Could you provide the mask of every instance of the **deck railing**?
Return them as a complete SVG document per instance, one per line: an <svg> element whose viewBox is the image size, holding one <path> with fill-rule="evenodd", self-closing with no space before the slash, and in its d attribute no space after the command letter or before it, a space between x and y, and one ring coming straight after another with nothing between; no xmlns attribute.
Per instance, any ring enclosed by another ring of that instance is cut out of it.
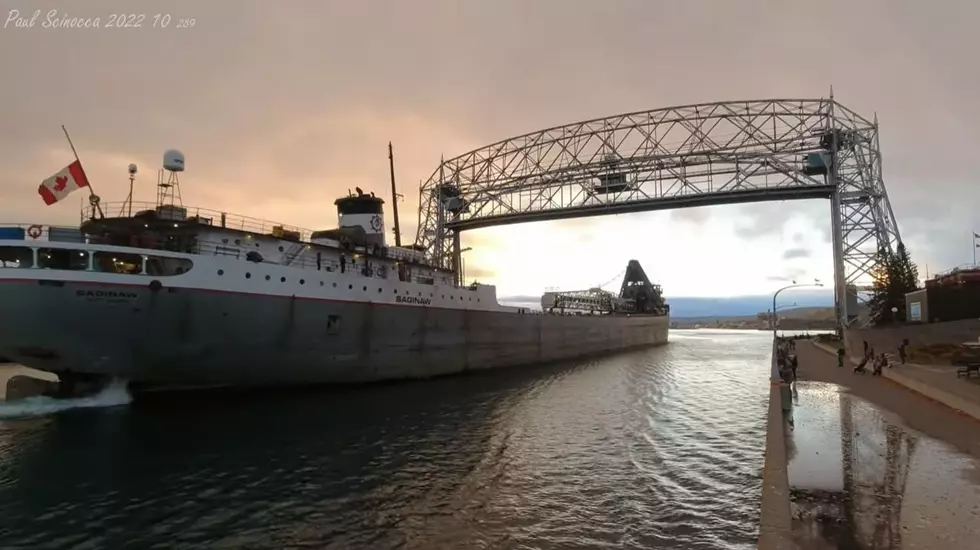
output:
<svg viewBox="0 0 980 550"><path fill-rule="evenodd" d="M63 237L72 234L77 234L81 240L77 242L86 242L83 234L77 226L70 226L48 225L25 223L0 223L0 240L10 238L2 231L8 229L19 229L23 231L23 235L16 236L16 239L37 240L47 241L52 239L50 238L51 230L54 230L57 234L60 230L63 234L58 237ZM31 234L32 228L37 228L38 232L36 238ZM67 240L63 241L59 238L53 240L63 242L72 242Z"/></svg>
<svg viewBox="0 0 980 550"><path fill-rule="evenodd" d="M388 265L393 259L382 255L349 252L342 269L341 262L333 258L323 257L318 260L304 253L311 249L311 245L297 241L280 253L273 253L271 258L257 250L263 259L260 263L288 266L313 271L355 273L365 277L400 278L398 268ZM103 243L93 242L76 227L64 226L44 226L36 224L1 224L1 228L21 228L25 233L15 240L23 240L26 246L50 242L59 244L61 248L73 243L98 245ZM242 261L248 261L248 255L251 251L221 243L201 240L197 240L193 246L185 247L176 247L166 241L142 242L133 248L167 251L205 256L232 257ZM434 277L423 277L405 274L406 282L410 281L425 284L434 284ZM27 233L32 227L40 229L36 239ZM77 235L78 241L65 238ZM0 232L0 240L5 239L4 235ZM460 287L464 289L476 290L475 288ZM51 239L53 229L56 238ZM58 234L59 229L65 233Z"/></svg>
<svg viewBox="0 0 980 550"><path fill-rule="evenodd" d="M956 273L972 271L978 269L978 266L971 264L964 264L957 266L938 273L933 276L934 279L936 279L956 274Z"/></svg>
<svg viewBox="0 0 980 550"><path fill-rule="evenodd" d="M223 228L238 230L256 234L271 235L275 228L298 232L302 241L309 241L312 231L292 225L215 210L200 208L174 205L174 207L183 209L186 213L186 220L196 219L200 224ZM101 212L110 217L125 217L129 215L130 209L129 203L125 202L100 203ZM133 202L131 209L133 214L145 211L156 211L158 207L156 203L142 202ZM82 221L98 219L100 211L91 205L84 205L81 211Z"/></svg>

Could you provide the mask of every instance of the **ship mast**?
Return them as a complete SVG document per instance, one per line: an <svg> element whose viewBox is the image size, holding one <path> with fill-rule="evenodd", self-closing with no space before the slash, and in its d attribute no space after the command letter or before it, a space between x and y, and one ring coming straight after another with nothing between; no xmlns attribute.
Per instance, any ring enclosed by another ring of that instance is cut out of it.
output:
<svg viewBox="0 0 980 550"><path fill-rule="evenodd" d="M397 203L399 196L396 190L395 177L393 159L393 154L392 143L389 141L389 159L392 199L392 203L394 222L394 229L395 243L396 247L401 247L401 240L399 220Z"/></svg>

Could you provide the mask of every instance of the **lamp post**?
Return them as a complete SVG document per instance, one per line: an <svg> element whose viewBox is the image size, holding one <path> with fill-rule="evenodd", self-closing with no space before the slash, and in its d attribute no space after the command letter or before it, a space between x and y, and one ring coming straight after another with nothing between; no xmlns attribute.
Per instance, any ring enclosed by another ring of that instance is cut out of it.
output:
<svg viewBox="0 0 980 550"><path fill-rule="evenodd" d="M774 346L776 340L778 323L776 303L777 297L782 291L794 288L805 287L813 287L811 286L823 287L824 285L817 280L814 280L814 283L806 284L798 284L793 280L793 284L780 288L774 293L773 297L772 314L771 318ZM781 381L775 360L772 364L771 381L776 382Z"/></svg>

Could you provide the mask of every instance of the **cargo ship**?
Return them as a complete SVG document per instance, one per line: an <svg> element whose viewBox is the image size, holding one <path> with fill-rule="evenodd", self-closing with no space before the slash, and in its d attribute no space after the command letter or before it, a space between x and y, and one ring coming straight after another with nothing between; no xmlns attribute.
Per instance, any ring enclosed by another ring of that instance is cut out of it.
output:
<svg viewBox="0 0 980 550"><path fill-rule="evenodd" d="M157 202L135 206L131 196L121 205L104 204L92 193L78 228L10 225L0 230L0 355L25 366L59 375L62 395L103 386L113 379L127 380L133 389L328 384L431 377L467 371L522 366L667 343L670 310L658 285L651 284L637 261L629 262L620 293L548 293L540 310L500 305L494 286L477 283L462 285L454 272L437 267L418 247L389 246L385 239L383 199L359 189L335 200L338 227L317 232L221 212L184 207L180 201L178 176L185 164L179 152L167 151L159 174ZM38 192L51 205L75 189L90 187L79 167L44 182Z"/></svg>

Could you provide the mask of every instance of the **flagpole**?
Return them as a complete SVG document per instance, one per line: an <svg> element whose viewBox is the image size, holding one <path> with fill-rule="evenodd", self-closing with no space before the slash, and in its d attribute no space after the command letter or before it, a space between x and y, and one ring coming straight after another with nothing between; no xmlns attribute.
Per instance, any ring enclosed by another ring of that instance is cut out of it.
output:
<svg viewBox="0 0 980 550"><path fill-rule="evenodd" d="M974 230L973 235L973 266L977 268L977 255L976 253L978 245L977 244L977 234Z"/></svg>
<svg viewBox="0 0 980 550"><path fill-rule="evenodd" d="M101 218L105 218L101 208L99 196L95 195L90 181L87 181L88 185L87 186L90 192L90 202L96 209L100 217ZM76 160L81 167L81 162L75 147L64 124L61 126ZM86 180L88 179L86 173Z"/></svg>

